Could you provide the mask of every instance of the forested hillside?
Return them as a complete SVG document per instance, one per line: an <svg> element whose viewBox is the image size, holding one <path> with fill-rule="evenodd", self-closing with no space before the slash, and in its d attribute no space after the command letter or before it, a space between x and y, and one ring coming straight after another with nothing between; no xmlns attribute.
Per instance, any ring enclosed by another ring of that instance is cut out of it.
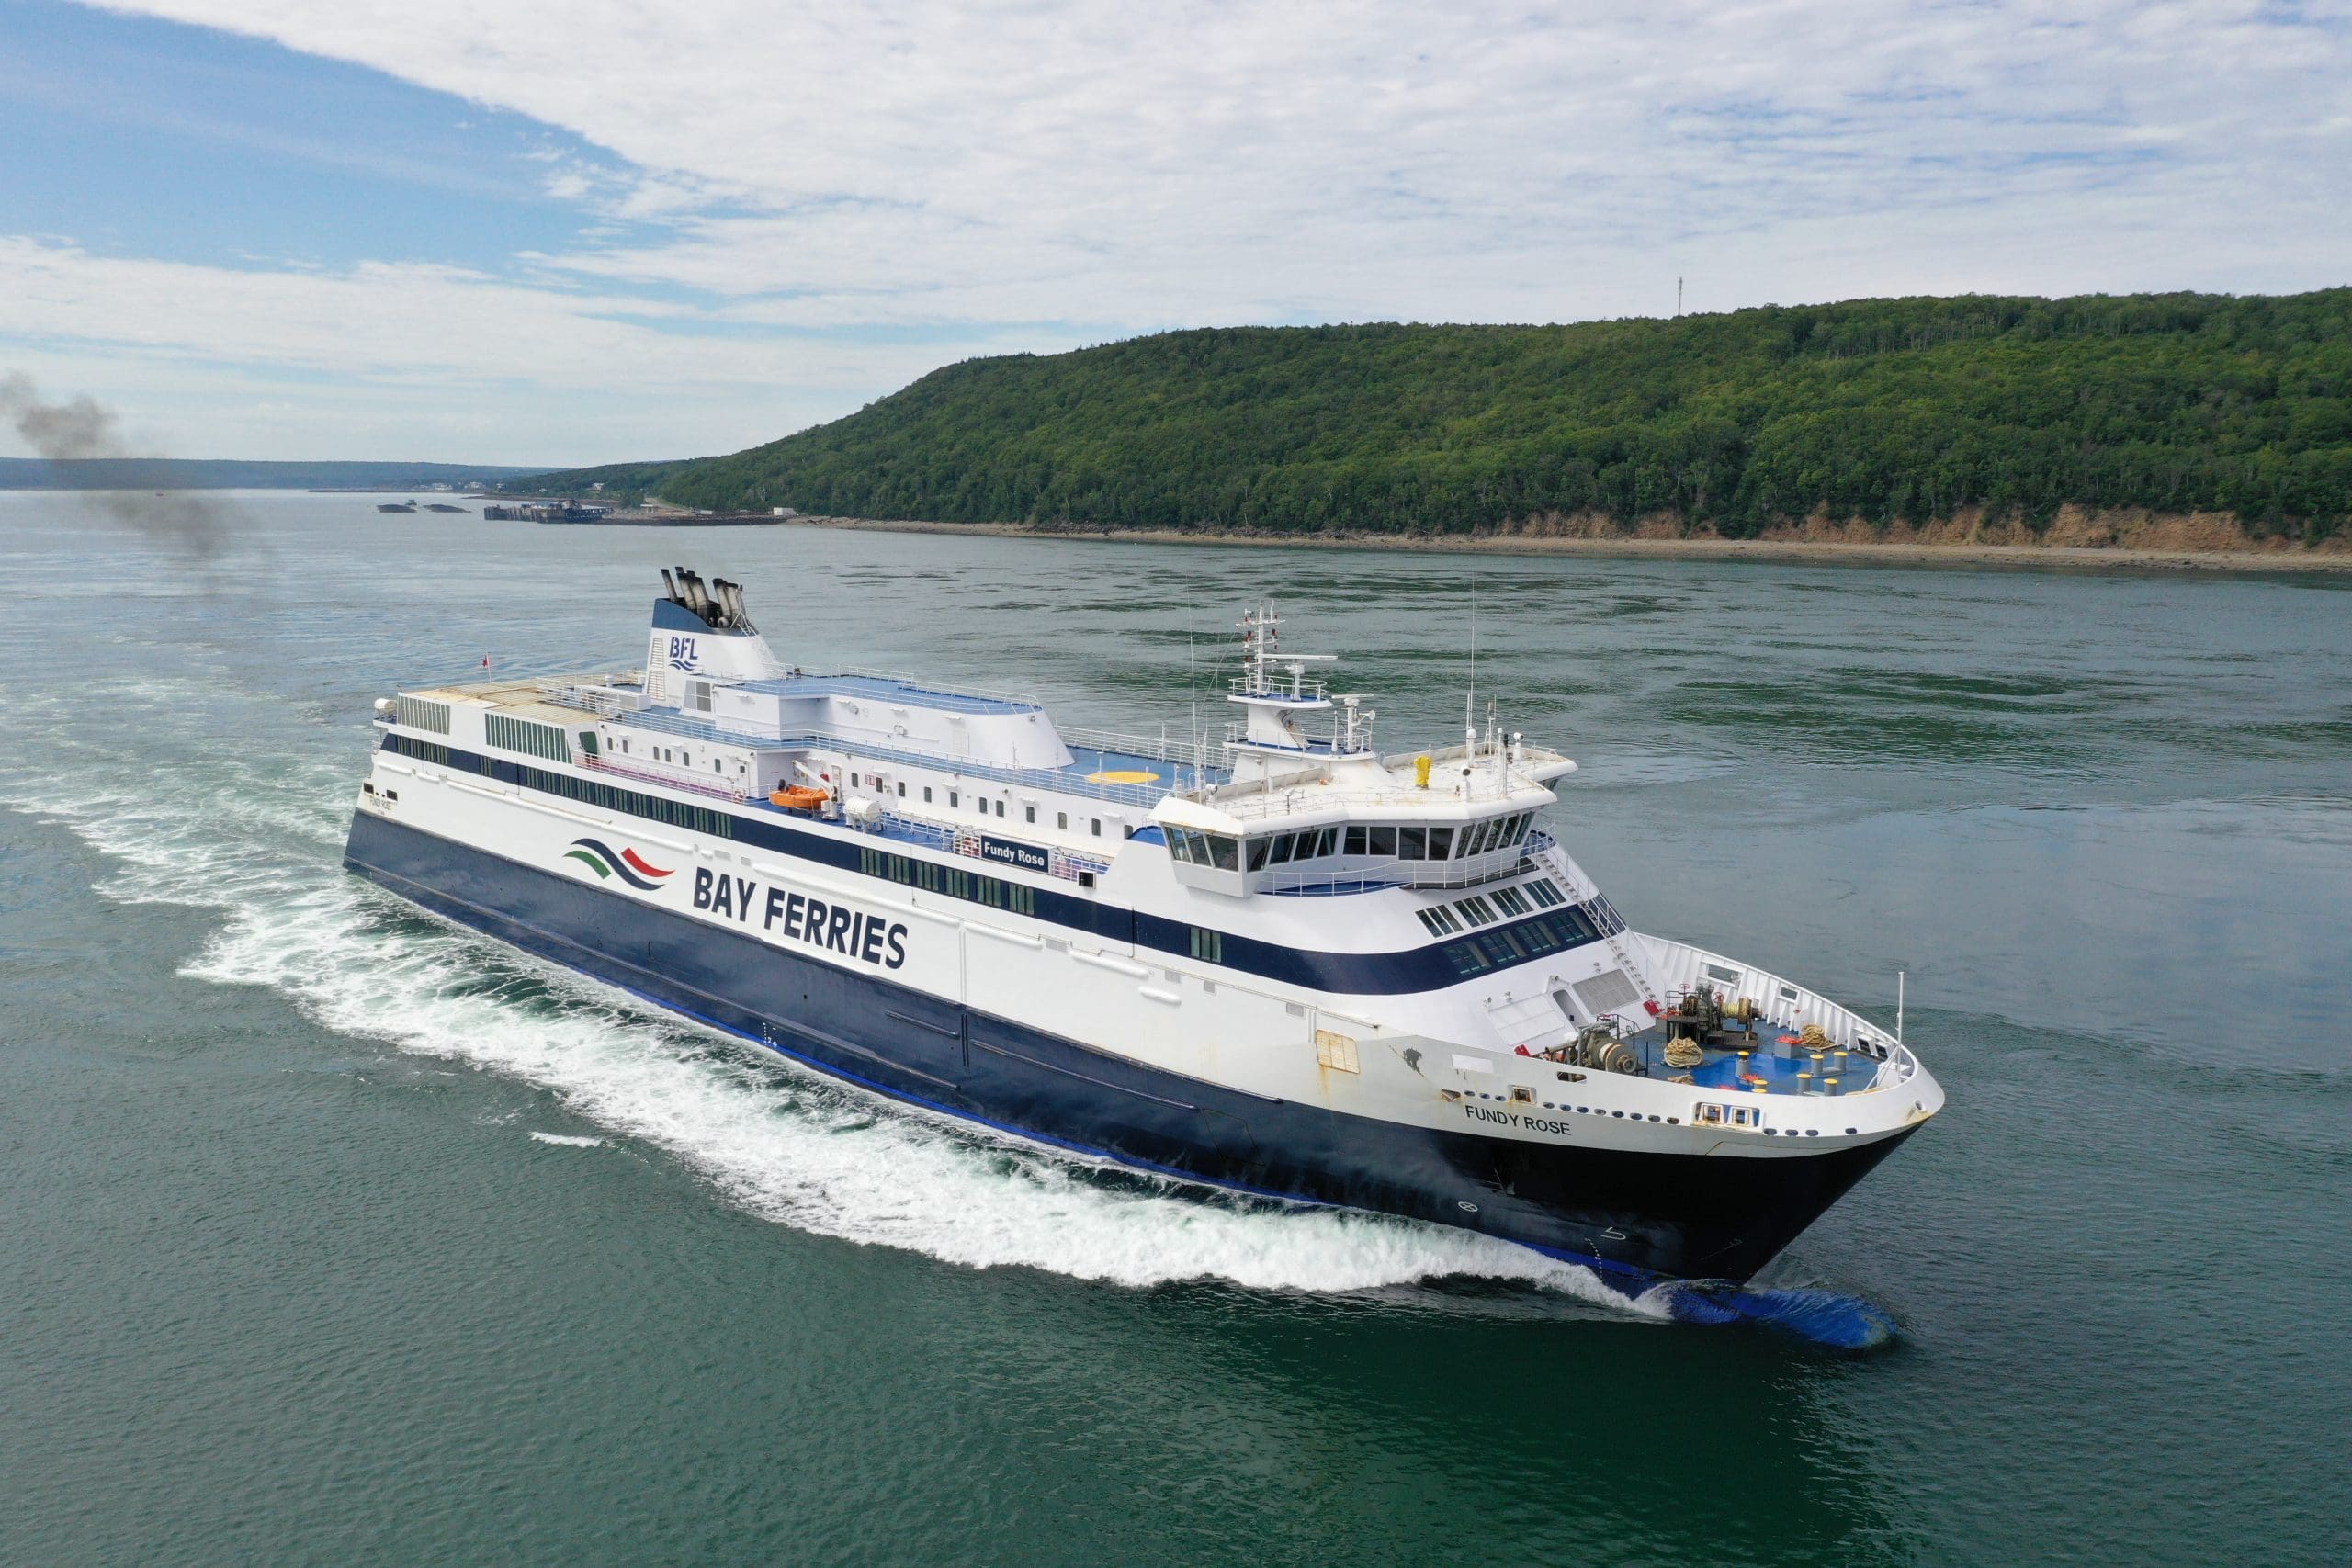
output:
<svg viewBox="0 0 2352 1568"><path fill-rule="evenodd" d="M1737 538L1812 515L1923 523L1970 509L2038 525L2064 505L2233 513L2254 533L2320 538L2352 514L2352 288L2283 298L2197 296L1906 299L1548 327L1382 325L1183 331L1055 355L979 359L943 368L848 418L726 457L587 471L619 490L655 488L671 502L708 507L792 505L806 513L879 518L1314 533L1326 530L1461 533L1563 513L1632 521L1661 513Z"/></svg>

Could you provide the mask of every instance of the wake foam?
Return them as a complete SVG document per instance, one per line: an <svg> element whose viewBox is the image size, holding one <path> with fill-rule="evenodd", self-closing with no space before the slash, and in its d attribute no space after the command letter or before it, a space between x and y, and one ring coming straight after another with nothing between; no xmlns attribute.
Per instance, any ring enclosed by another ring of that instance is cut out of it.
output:
<svg viewBox="0 0 2352 1568"><path fill-rule="evenodd" d="M967 1268L1027 1267L1135 1288L1210 1280L1254 1290L1323 1293L1381 1291L1463 1276L1535 1289L1555 1308L1583 1303L1662 1318L1663 1309L1631 1305L1589 1271L1488 1237L1399 1219L1239 1199L1153 1180L895 1105L412 910L341 871L340 848L357 763L348 732L311 726L294 754L254 755L268 728L226 755L216 737L237 731L218 688L180 692L165 682L145 688L111 733L136 737L148 720L152 745L86 755L64 722L20 750L0 784L0 802L60 823L124 866L99 891L120 901L188 904L220 910L224 924L182 973L203 981L273 987L329 1029L531 1083L592 1125L667 1152L745 1211L812 1234L907 1249ZM586 1146L605 1140L531 1132L536 1142ZM181 759L164 789L153 776L159 757ZM47 755L58 773L28 772L22 759Z"/></svg>

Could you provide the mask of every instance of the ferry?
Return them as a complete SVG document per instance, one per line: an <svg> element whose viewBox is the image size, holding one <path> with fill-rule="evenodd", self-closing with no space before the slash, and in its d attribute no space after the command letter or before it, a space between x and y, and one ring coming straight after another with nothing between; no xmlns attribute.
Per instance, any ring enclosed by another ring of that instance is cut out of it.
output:
<svg viewBox="0 0 2352 1568"><path fill-rule="evenodd" d="M814 672L779 660L749 615L741 584L665 568L639 669L424 687L376 702L376 746L347 837L347 868L420 907L847 1082L933 1111L1182 1182L1465 1228L1574 1263L1688 1321L1773 1318L1838 1344L1884 1337L1885 1314L1844 1296L1748 1289L1756 1272L1943 1106L1943 1090L1892 1030L1759 965L1633 929L1544 821L1575 762L1466 706L1458 743L1384 754L1365 694L1330 689L1328 656L1286 650L1272 604L1246 615L1213 740L1095 733L1057 725L1037 701L862 670Z"/></svg>

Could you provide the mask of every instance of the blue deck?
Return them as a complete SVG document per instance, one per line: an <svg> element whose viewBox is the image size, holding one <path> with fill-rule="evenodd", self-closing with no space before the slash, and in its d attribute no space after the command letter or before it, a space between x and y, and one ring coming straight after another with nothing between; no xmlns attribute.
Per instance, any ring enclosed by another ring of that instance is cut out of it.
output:
<svg viewBox="0 0 2352 1568"><path fill-rule="evenodd" d="M1768 1094L1823 1093L1829 1089L1826 1079L1836 1077L1835 1092L1852 1093L1868 1087L1880 1066L1875 1059L1857 1053L1848 1053L1841 1069L1837 1052L1823 1053L1819 1060L1792 1045L1778 1043L1782 1031L1767 1024L1758 1031L1755 1045L1745 1058L1731 1051L1708 1051L1706 1062L1690 1071L1695 1085L1714 1089L1752 1091L1760 1078ZM1657 1048L1647 1036L1641 1041L1645 1059L1656 1063ZM1654 1072L1672 1072L1654 1066Z"/></svg>

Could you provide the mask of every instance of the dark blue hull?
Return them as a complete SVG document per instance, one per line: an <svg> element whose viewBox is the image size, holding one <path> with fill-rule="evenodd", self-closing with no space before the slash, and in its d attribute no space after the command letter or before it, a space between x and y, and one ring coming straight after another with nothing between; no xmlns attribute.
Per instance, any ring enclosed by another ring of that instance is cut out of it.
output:
<svg viewBox="0 0 2352 1568"><path fill-rule="evenodd" d="M899 986L362 812L354 817L345 865L425 908L841 1077L920 1105L1147 1170L1285 1199L1397 1214L1482 1232L1604 1270L1623 1288L1668 1278L1745 1280L1903 1141L1900 1134L1864 1147L1769 1159L1713 1159L1538 1145L1398 1124L1253 1095L1158 1070Z"/></svg>

